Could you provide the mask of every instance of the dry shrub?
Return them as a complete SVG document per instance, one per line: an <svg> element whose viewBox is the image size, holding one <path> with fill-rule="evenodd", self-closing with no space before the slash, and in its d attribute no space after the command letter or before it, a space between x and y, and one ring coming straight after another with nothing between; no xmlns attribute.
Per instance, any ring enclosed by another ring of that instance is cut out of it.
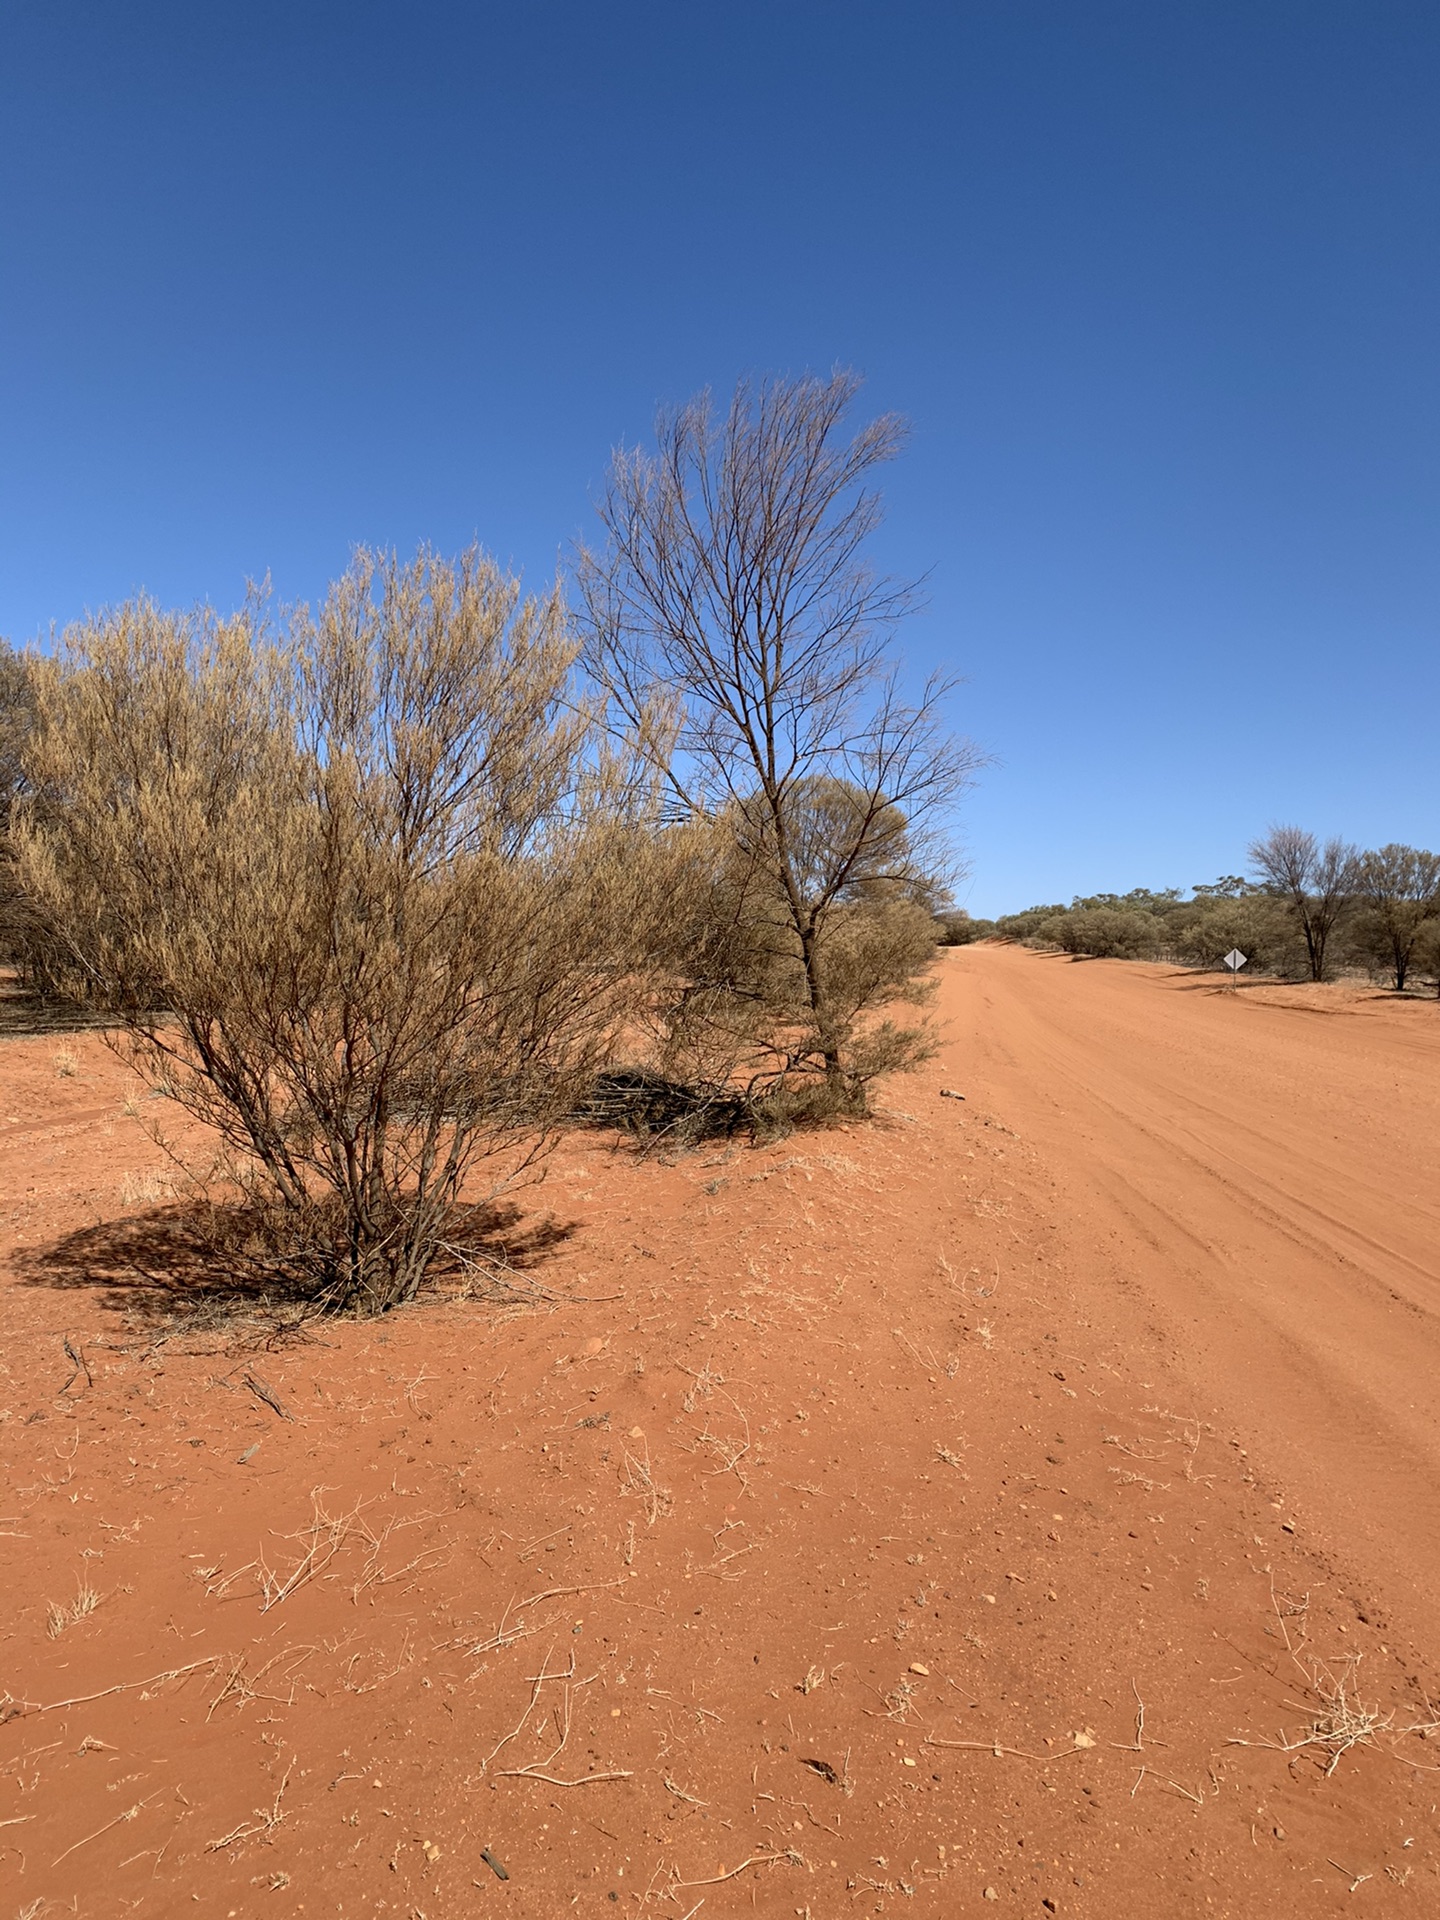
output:
<svg viewBox="0 0 1440 1920"><path fill-rule="evenodd" d="M709 872L681 926L672 994L654 1007L653 1042L661 1070L680 1081L736 1091L760 1126L862 1110L868 1087L882 1074L904 1070L928 1057L932 1042L922 1019L897 1022L885 1012L900 1003L919 1010L933 997L933 983L925 977L936 948L934 916L918 901L897 890L849 887L820 915L811 971L792 918L769 864L733 842L723 827L712 839ZM811 989L813 971L823 979L823 999L817 1008ZM831 1053L841 1060L838 1079L826 1069Z"/></svg>
<svg viewBox="0 0 1440 1920"><path fill-rule="evenodd" d="M600 508L608 549L580 557L588 668L623 726L646 745L669 786L686 836L691 892L673 956L676 996L655 1012L660 1070L738 1088L773 1113L863 1111L872 1080L925 1058L931 1044L923 1023L885 1021L879 1010L924 999L920 976L934 954L947 811L980 764L974 748L946 733L942 718L951 683L934 678L906 701L887 643L913 598L907 587L876 578L863 552L881 517L872 475L900 449L904 426L888 415L850 434L846 425L860 382L844 373L741 385L722 414L705 394L657 421L655 452L618 452Z"/></svg>
<svg viewBox="0 0 1440 1920"><path fill-rule="evenodd" d="M10 827L26 789L24 757L33 727L34 707L34 681L30 660L0 640L0 963L25 963L29 928L23 892L17 883Z"/></svg>
<svg viewBox="0 0 1440 1920"><path fill-rule="evenodd" d="M258 597L233 616L168 613L140 600L68 633L60 657L39 673L29 766L40 804L22 809L15 836L24 886L64 951L66 984L118 1014L135 1067L204 1126L219 1152L201 1176L243 1196L255 1229L254 1253L323 1305L373 1313L409 1299L462 1228L461 1188L483 1160L490 1195L522 1174L604 1064L634 1011L667 902L665 842L649 830L647 784L572 697L573 644L558 596L521 601L517 584L474 550L452 563L423 551L412 563L361 551L316 614L299 608L271 631Z"/></svg>

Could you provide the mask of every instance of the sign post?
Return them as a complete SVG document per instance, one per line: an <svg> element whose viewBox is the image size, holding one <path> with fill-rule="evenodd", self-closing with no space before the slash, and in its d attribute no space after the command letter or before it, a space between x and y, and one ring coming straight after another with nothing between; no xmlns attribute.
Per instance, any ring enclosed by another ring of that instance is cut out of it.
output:
<svg viewBox="0 0 1440 1920"><path fill-rule="evenodd" d="M1247 964L1248 957L1233 947L1223 958L1223 964L1230 972L1232 990L1236 985L1240 968Z"/></svg>

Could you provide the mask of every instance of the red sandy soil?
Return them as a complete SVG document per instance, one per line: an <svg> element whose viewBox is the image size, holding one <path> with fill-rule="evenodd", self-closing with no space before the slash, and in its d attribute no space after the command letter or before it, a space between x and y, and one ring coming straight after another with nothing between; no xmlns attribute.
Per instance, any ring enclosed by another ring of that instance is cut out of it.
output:
<svg viewBox="0 0 1440 1920"><path fill-rule="evenodd" d="M1206 977L986 946L944 956L940 1060L891 1092L879 1123L660 1162L578 1134L524 1205L562 1231L518 1283L530 1302L436 1301L373 1324L326 1324L285 1342L192 1319L139 1264L93 1277L113 1222L145 1214L159 1157L124 1106L128 1076L93 1033L0 1041L0 1551L0 1914L314 1916L851 1915L1279 1916L1440 1911L1440 1703L1440 1419L1436 1412L1440 1007L1344 989L1222 988Z"/></svg>

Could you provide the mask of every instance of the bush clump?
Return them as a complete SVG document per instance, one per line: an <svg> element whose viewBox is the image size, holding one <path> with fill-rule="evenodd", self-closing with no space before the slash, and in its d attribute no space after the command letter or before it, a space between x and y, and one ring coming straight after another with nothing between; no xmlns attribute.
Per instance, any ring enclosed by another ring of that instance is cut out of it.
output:
<svg viewBox="0 0 1440 1920"><path fill-rule="evenodd" d="M1077 956L1161 960L1198 968L1217 969L1232 948L1246 954L1249 973L1320 981L1338 970L1390 981L1398 991L1428 975L1440 992L1440 856L1398 844L1364 853L1336 839L1322 844L1298 828L1275 828L1250 849L1258 879L1223 874L1216 882L1194 886L1188 899L1180 888L1078 897L1069 905L1037 906L995 921L995 936Z"/></svg>
<svg viewBox="0 0 1440 1920"><path fill-rule="evenodd" d="M522 1172L594 1079L643 998L666 904L664 840L652 833L644 775L601 740L594 715L573 698L574 645L558 596L522 601L516 583L475 550L452 563L423 552L412 562L362 552L315 613L299 608L273 633L257 600L232 617L166 613L143 600L70 631L57 658L34 663L35 719L26 757L35 798L19 806L13 832L19 877L55 948L63 986L116 1016L135 1067L205 1128L217 1151L202 1180L244 1196L254 1259L322 1306L375 1313L412 1298L438 1257L458 1250L476 1198L461 1189L488 1162L487 1198Z"/></svg>

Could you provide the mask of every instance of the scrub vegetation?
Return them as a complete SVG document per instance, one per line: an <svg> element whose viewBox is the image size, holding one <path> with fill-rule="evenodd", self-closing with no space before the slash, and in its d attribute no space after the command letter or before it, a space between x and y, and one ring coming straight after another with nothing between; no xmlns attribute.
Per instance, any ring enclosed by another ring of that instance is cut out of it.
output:
<svg viewBox="0 0 1440 1920"><path fill-rule="evenodd" d="M864 554L881 514L872 476L904 439L893 417L850 428L858 382L845 374L742 386L722 411L706 395L658 421L654 452L620 451L599 508L605 544L578 556L574 583L531 598L478 548L457 556L359 551L319 606L275 611L258 592L230 616L134 601L73 626L50 654L0 655L0 907L8 956L33 985L107 1016L135 1069L189 1119L185 1171L225 1251L314 1305L369 1314L409 1300L435 1270L477 1260L496 1197L536 1165L559 1130L582 1116L689 1133L865 1115L874 1081L928 1057L927 979L947 895L945 817L979 762L943 725L944 681L903 696L891 643L912 592L875 576Z"/></svg>
<svg viewBox="0 0 1440 1920"><path fill-rule="evenodd" d="M1246 954L1250 971L1318 982L1341 974L1364 975L1406 992L1422 985L1440 992L1440 855L1396 843L1366 852L1337 838L1321 843L1313 834L1292 826L1276 826L1249 847L1249 875L1230 875L1192 889L1188 898L1180 888L1078 897L1069 904L1038 906L977 926L1000 937L1083 956L1162 960L1203 968L1218 967L1231 948Z"/></svg>

